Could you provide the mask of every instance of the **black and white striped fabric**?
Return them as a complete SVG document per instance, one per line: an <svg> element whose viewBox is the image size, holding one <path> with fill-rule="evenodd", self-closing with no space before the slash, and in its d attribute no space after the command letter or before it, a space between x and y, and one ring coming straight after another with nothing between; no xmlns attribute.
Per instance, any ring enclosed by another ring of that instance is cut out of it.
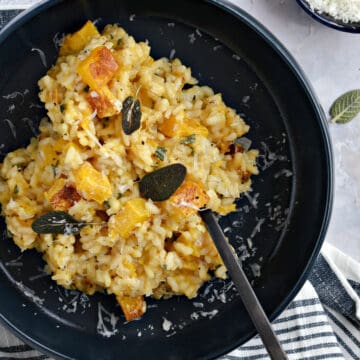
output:
<svg viewBox="0 0 360 360"><path fill-rule="evenodd" d="M353 359L360 360L360 264L356 262L332 246L325 244L320 255L308 280L294 300L288 307L273 323L275 330L281 341L290 359L297 360L308 359L312 360L333 359ZM38 360L51 359L46 356L24 344L0 325L0 360L13 360L17 359ZM245 360L270 359L258 336L222 358L224 360ZM21 9L38 0L0 0L0 28L21 11L16 9Z"/></svg>
<svg viewBox="0 0 360 360"><path fill-rule="evenodd" d="M308 280L294 300L282 314L273 322L274 328L290 359L298 360L305 359L317 360L324 359L355 359L360 360L360 264L330 245L325 244ZM246 360L269 359L259 337L258 336L224 357L224 360L235 360L242 359Z"/></svg>

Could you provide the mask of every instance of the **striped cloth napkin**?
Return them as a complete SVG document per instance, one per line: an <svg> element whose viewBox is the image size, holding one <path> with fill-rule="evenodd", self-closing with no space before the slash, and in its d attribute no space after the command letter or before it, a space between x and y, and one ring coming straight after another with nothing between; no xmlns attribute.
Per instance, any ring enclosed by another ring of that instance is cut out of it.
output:
<svg viewBox="0 0 360 360"><path fill-rule="evenodd" d="M296 360L307 359L315 360L330 359L353 359L360 360L360 264L330 245L325 243L308 280L296 297L283 313L272 323L290 359ZM0 325L0 360L13 360L17 359L38 360L51 359L46 356L24 344L7 330ZM260 338L257 336L251 340L222 358L224 360L244 360L269 359L265 349L262 344ZM0 28L20 11L39 0L0 0L0 24Z"/></svg>

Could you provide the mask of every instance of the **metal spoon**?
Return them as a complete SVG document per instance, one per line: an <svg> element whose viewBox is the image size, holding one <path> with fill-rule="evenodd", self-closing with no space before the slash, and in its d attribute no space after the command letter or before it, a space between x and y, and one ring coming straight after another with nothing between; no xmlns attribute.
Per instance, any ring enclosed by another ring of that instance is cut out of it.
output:
<svg viewBox="0 0 360 360"><path fill-rule="evenodd" d="M212 211L210 210L201 210L199 213L203 220L231 277L235 285L247 311L265 346L272 360L279 360L288 359L288 358L281 345L257 297L244 272L234 252L229 245Z"/></svg>

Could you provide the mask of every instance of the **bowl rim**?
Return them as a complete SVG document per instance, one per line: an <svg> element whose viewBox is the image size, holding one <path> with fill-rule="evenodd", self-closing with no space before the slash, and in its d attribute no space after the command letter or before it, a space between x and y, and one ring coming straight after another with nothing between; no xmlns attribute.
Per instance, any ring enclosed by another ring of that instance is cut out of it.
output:
<svg viewBox="0 0 360 360"><path fill-rule="evenodd" d="M355 34L360 33L360 22L352 22L346 23L340 20L335 19L330 15L325 16L317 11L312 9L306 0L296 0L297 2L304 11L314 19L322 24L339 31L351 33Z"/></svg>
<svg viewBox="0 0 360 360"><path fill-rule="evenodd" d="M302 69L295 59L281 42L263 25L250 14L238 6L228 0L201 0L217 7L233 16L239 21L243 22L254 31L278 54L295 76L306 94L310 103L313 107L325 146L326 166L328 175L327 179L327 187L324 214L318 236L314 247L303 271L293 288L268 318L272 321L281 314L297 294L305 283L323 244L330 220L333 206L334 190L334 177L333 150L326 117L325 113L310 83ZM65 0L43 0L22 12L12 19L0 32L0 44L4 42L9 35L25 23L45 10L63 2ZM4 324L9 329L24 342L47 355L60 359L74 359L50 348L45 344L40 343L7 320L0 311L0 323ZM226 354L238 347L255 336L257 332L254 330L245 341L237 342L224 347L216 353L211 354L209 358L213 359Z"/></svg>

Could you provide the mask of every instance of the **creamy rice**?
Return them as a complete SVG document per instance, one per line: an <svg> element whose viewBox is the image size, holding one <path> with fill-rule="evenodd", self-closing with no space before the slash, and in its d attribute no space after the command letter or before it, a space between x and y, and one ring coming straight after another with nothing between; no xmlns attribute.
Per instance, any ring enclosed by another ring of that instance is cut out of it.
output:
<svg viewBox="0 0 360 360"><path fill-rule="evenodd" d="M144 296L152 296L157 298L181 295L194 298L200 286L213 275L226 278L226 270L193 204L168 200L160 202L140 198L139 181L144 175L169 164L181 162L187 169L187 180L204 190L207 207L223 215L235 210L234 200L242 193L249 190L251 185L250 175L257 174L256 162L257 150L228 151L234 141L248 132L249 128L234 110L225 105L220 94L215 94L208 86L198 86L190 68L183 65L179 59L170 60L166 58L154 59L150 56L150 46L143 42L137 42L117 25L107 25L101 34L93 29L89 36L83 36L73 49L66 49L64 45L74 40L70 35L64 43L57 62L39 82L41 100L49 115L40 123L40 135L32 140L28 146L9 153L1 166L0 200L8 229L17 245L23 250L34 248L43 254L47 270L58 284L70 289L78 289L89 294L103 290L116 296L128 319L140 316L145 310ZM118 67L104 86L110 91L111 116L101 116L102 109L90 102L102 92L89 86L79 74L79 65L100 47L112 56ZM83 228L79 234L37 234L30 228L35 219L54 209L65 211L78 220L95 223ZM121 125L121 107L127 96L134 96L137 91L142 113L140 129L126 136ZM183 130L171 136L171 121ZM135 223L132 212L134 207L141 212ZM131 310L138 309L132 315L127 314L126 300ZM160 147L163 157L155 155Z"/></svg>

